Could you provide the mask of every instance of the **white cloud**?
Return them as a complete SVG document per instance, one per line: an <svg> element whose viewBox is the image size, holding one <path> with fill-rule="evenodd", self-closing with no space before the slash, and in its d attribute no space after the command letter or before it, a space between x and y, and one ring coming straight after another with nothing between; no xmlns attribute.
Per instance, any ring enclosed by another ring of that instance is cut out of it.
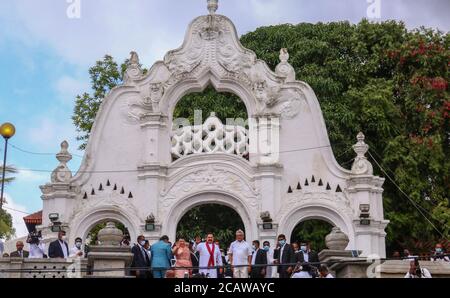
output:
<svg viewBox="0 0 450 298"><path fill-rule="evenodd" d="M49 179L49 174L47 173L42 173L34 172L28 169L24 169L20 167L16 167L20 169L16 176L16 180L14 181L27 182L40 183L44 183L48 181Z"/></svg>
<svg viewBox="0 0 450 298"><path fill-rule="evenodd" d="M72 104L76 96L81 94L84 92L89 92L90 86L88 82L78 78L71 77L66 75L59 78L55 85L55 90L57 91L59 99L60 99L64 102Z"/></svg>
<svg viewBox="0 0 450 298"><path fill-rule="evenodd" d="M11 214L13 221L13 227L15 228L16 234L15 233L16 238L22 237L27 235L28 231L25 224L23 220L23 217L29 214L29 213L25 206L15 203L13 199L7 194L5 194L6 202L3 206L8 213Z"/></svg>
<svg viewBox="0 0 450 298"><path fill-rule="evenodd" d="M70 144L72 140L74 144L75 143L74 139L76 134L75 129L68 119L68 121L59 122L49 115L32 122L38 124L28 129L27 134L30 142L43 149L40 151L46 150L57 147L62 141L67 140Z"/></svg>

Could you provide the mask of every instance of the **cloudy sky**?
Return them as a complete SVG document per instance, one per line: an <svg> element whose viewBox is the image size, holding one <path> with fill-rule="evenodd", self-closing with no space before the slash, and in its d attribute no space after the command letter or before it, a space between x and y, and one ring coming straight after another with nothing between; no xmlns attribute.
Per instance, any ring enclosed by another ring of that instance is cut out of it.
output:
<svg viewBox="0 0 450 298"><path fill-rule="evenodd" d="M105 54L111 54L119 61L123 61L131 50L137 51L146 67L161 59L168 50L176 48L181 44L187 25L193 18L206 12L206 0L5 0L0 0L0 123L10 121L16 125L17 133L11 142L8 162L21 169L16 181L6 188L8 202L6 207L13 214L18 236L27 233L21 218L28 213L38 211L42 206L39 187L49 180L50 171L58 164L53 155L59 150L59 144L64 140L69 140L71 152L80 155L84 154L77 151L76 133L71 118L75 95L89 90L88 68ZM449 14L450 0L249 0L220 0L218 13L226 15L234 21L239 34L244 34L260 26L288 23L310 22L314 23L345 20L355 23L364 18L380 21L390 19L403 20L410 29L420 26L436 28L447 32L450 28ZM81 158L75 155L68 166L74 171L78 168ZM375 10L379 2L380 11ZM3 145L0 154L3 155Z"/></svg>

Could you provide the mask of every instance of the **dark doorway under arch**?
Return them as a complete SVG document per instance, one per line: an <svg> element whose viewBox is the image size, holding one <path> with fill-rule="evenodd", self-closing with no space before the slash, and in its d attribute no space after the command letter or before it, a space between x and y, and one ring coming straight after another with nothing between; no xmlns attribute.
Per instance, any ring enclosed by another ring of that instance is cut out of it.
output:
<svg viewBox="0 0 450 298"><path fill-rule="evenodd" d="M224 205L218 204L202 204L191 209L182 217L177 226L176 238L183 237L187 239L192 240L198 235L204 238L208 232L214 233L215 239L219 240L221 249L226 249L235 238L235 233L239 228L245 232L244 224L239 214L233 209Z"/></svg>
<svg viewBox="0 0 450 298"><path fill-rule="evenodd" d="M333 225L326 221L318 219L310 219L301 222L297 224L292 233L290 238L291 243L296 242L310 242L311 247L314 251L319 252L326 248L325 241L325 236L328 235L333 227Z"/></svg>

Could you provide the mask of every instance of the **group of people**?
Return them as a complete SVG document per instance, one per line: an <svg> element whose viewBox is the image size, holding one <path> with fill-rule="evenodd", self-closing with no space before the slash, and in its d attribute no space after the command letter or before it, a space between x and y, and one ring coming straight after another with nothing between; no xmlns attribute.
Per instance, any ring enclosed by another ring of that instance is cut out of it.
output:
<svg viewBox="0 0 450 298"><path fill-rule="evenodd" d="M319 262L318 254L314 251L307 242L295 242L291 244L287 243L285 235L280 234L273 248L268 240L261 244L259 240L253 240L251 244L245 241L245 234L241 229L235 233L236 240L230 244L227 250L221 249L219 242L212 233L208 233L203 241L199 235L192 241L181 237L172 245L168 236L162 236L159 241L152 245L143 235L137 236L137 243L132 246L131 250L133 257L129 273L139 278L182 278L195 277L222 278L226 277L233 278L333 278L326 265ZM40 233L31 233L26 240L30 247L29 251L25 250L23 241L17 241L15 250L9 254L5 253L2 257L37 258L77 258L86 257L81 237L76 238L74 246L70 250L66 238L66 231L59 231L57 239L49 244L48 254ZM394 252L392 258L410 261L410 268L404 278L432 278L429 270L420 266L419 257L411 254L409 250L405 249L402 257L399 252ZM445 253L442 244L437 243L430 260L435 261L450 262L449 255ZM123 246L130 246L130 239L125 237L121 244Z"/></svg>
<svg viewBox="0 0 450 298"><path fill-rule="evenodd" d="M82 238L75 238L75 244L70 250L66 238L66 232L61 230L58 234L58 239L50 243L48 249L48 254L46 253L46 249L45 245L42 241L42 237L40 233L36 234L32 233L28 236L26 241L29 245L30 248L29 251L25 250L23 241L16 241L16 250L10 253L11 254L5 253L1 256L6 257L33 258L69 258L84 257L84 252L82 249Z"/></svg>
<svg viewBox="0 0 450 298"><path fill-rule="evenodd" d="M409 271L405 274L404 278L432 278L430 271L426 268L420 266L419 259L424 258L417 255L412 254L409 249L403 249L403 255L401 255L399 251L394 251L393 256L392 254L392 259L398 259L398 260L402 259L410 262L410 266ZM432 250L430 255L427 259L434 261L450 262L449 254L446 254L443 245L437 242L433 251Z"/></svg>
<svg viewBox="0 0 450 298"><path fill-rule="evenodd" d="M271 248L269 241L264 241L262 247L259 240L254 240L251 245L244 240L246 234L239 229L236 233L236 240L230 244L226 253L220 246L219 241L215 240L213 233L208 233L204 242L198 235L192 242L181 237L172 245L167 236L162 236L159 241L150 246L148 240L142 235L137 238L137 242L132 248L133 257L131 274L139 278L178 278L195 277L220 278L224 277L237 278L270 278L274 277L287 278L311 278L315 277L332 278L326 265L320 264L317 253L311 250L307 243L287 243L285 235L282 234L278 236L275 248Z"/></svg>

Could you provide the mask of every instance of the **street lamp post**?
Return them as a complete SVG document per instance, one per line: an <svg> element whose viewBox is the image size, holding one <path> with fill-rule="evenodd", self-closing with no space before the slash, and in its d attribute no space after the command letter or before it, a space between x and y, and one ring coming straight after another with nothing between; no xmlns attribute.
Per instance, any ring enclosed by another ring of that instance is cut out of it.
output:
<svg viewBox="0 0 450 298"><path fill-rule="evenodd" d="M8 141L10 138L14 136L15 132L15 126L10 123L5 123L0 126L0 134L5 140L5 144L4 155L2 173L1 189L0 198L0 210L2 210L3 206L4 185L5 184L6 164L7 153Z"/></svg>

